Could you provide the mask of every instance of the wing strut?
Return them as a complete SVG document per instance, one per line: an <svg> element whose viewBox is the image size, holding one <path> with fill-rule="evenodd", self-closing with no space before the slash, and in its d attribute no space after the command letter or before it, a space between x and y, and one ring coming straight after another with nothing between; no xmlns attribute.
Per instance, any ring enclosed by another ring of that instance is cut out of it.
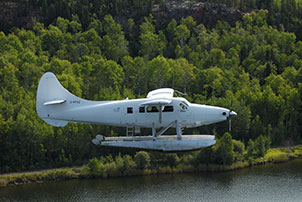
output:
<svg viewBox="0 0 302 202"><path fill-rule="evenodd" d="M162 110L162 105L159 105L159 123L162 123L162 114L163 108Z"/></svg>

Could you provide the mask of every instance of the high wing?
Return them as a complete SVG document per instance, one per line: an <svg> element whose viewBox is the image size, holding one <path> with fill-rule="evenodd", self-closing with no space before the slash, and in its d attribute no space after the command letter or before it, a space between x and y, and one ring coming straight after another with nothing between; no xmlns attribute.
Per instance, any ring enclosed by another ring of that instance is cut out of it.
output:
<svg viewBox="0 0 302 202"><path fill-rule="evenodd" d="M165 98L169 99L169 98L171 99L172 98L174 93L174 89L168 88L160 88L162 89L158 89L151 91L147 94L147 98L152 99L161 98Z"/></svg>
<svg viewBox="0 0 302 202"><path fill-rule="evenodd" d="M172 100L173 99L157 98L159 99L155 99L149 100L145 102L144 102L140 104L144 106L149 105L157 105L155 106L164 105L162 106L166 105L171 104Z"/></svg>

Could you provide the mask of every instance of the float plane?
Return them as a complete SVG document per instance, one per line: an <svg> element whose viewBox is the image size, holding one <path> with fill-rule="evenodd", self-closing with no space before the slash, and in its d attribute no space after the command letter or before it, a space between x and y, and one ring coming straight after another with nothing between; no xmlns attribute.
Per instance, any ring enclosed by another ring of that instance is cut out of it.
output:
<svg viewBox="0 0 302 202"><path fill-rule="evenodd" d="M106 137L98 134L92 141L95 144L103 146L119 147L136 148L145 150L172 151L187 151L196 150L212 146L216 143L215 136L211 135L183 135L183 129L197 127L227 120L237 115L234 111L224 108L190 103L184 97L174 97L175 90L168 88L157 89L149 92L146 98L138 99L129 99L110 101L92 101L80 98L74 95L64 88L53 73L47 72L42 77L39 83L37 92L36 109L38 116L51 125L58 127L63 127L69 122L110 125L115 126L126 127L126 135L118 137ZM136 136L135 134L140 133L140 128L152 128L152 135L146 136ZM176 135L162 135L171 127L176 129Z"/></svg>

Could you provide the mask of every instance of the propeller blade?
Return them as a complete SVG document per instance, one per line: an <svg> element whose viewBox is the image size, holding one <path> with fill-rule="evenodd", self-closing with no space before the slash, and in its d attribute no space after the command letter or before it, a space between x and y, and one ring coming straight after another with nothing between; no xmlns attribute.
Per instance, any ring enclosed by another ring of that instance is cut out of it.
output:
<svg viewBox="0 0 302 202"><path fill-rule="evenodd" d="M237 115L237 113L232 110L232 102L233 102L231 98L230 109L228 118L229 120L229 133L231 133L231 121L232 117Z"/></svg>
<svg viewBox="0 0 302 202"><path fill-rule="evenodd" d="M228 118L229 120L229 133L231 133L231 121L233 116L237 116L237 113L231 110L230 109Z"/></svg>
<svg viewBox="0 0 302 202"><path fill-rule="evenodd" d="M229 133L231 133L231 117L229 117Z"/></svg>

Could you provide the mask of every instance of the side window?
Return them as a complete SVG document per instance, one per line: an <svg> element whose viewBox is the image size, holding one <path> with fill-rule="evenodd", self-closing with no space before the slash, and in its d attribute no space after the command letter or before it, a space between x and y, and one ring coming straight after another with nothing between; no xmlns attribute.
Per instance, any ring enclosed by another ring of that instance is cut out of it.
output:
<svg viewBox="0 0 302 202"><path fill-rule="evenodd" d="M145 111L145 107L139 107L139 111L140 113L144 113Z"/></svg>
<svg viewBox="0 0 302 202"><path fill-rule="evenodd" d="M132 107L128 107L127 109L127 113L130 114L134 113L133 112L133 108Z"/></svg>
<svg viewBox="0 0 302 202"><path fill-rule="evenodd" d="M163 110L163 112L173 112L173 106L165 106Z"/></svg>
<svg viewBox="0 0 302 202"><path fill-rule="evenodd" d="M147 108L147 112L159 112L159 111L157 107L158 106L148 106Z"/></svg>

